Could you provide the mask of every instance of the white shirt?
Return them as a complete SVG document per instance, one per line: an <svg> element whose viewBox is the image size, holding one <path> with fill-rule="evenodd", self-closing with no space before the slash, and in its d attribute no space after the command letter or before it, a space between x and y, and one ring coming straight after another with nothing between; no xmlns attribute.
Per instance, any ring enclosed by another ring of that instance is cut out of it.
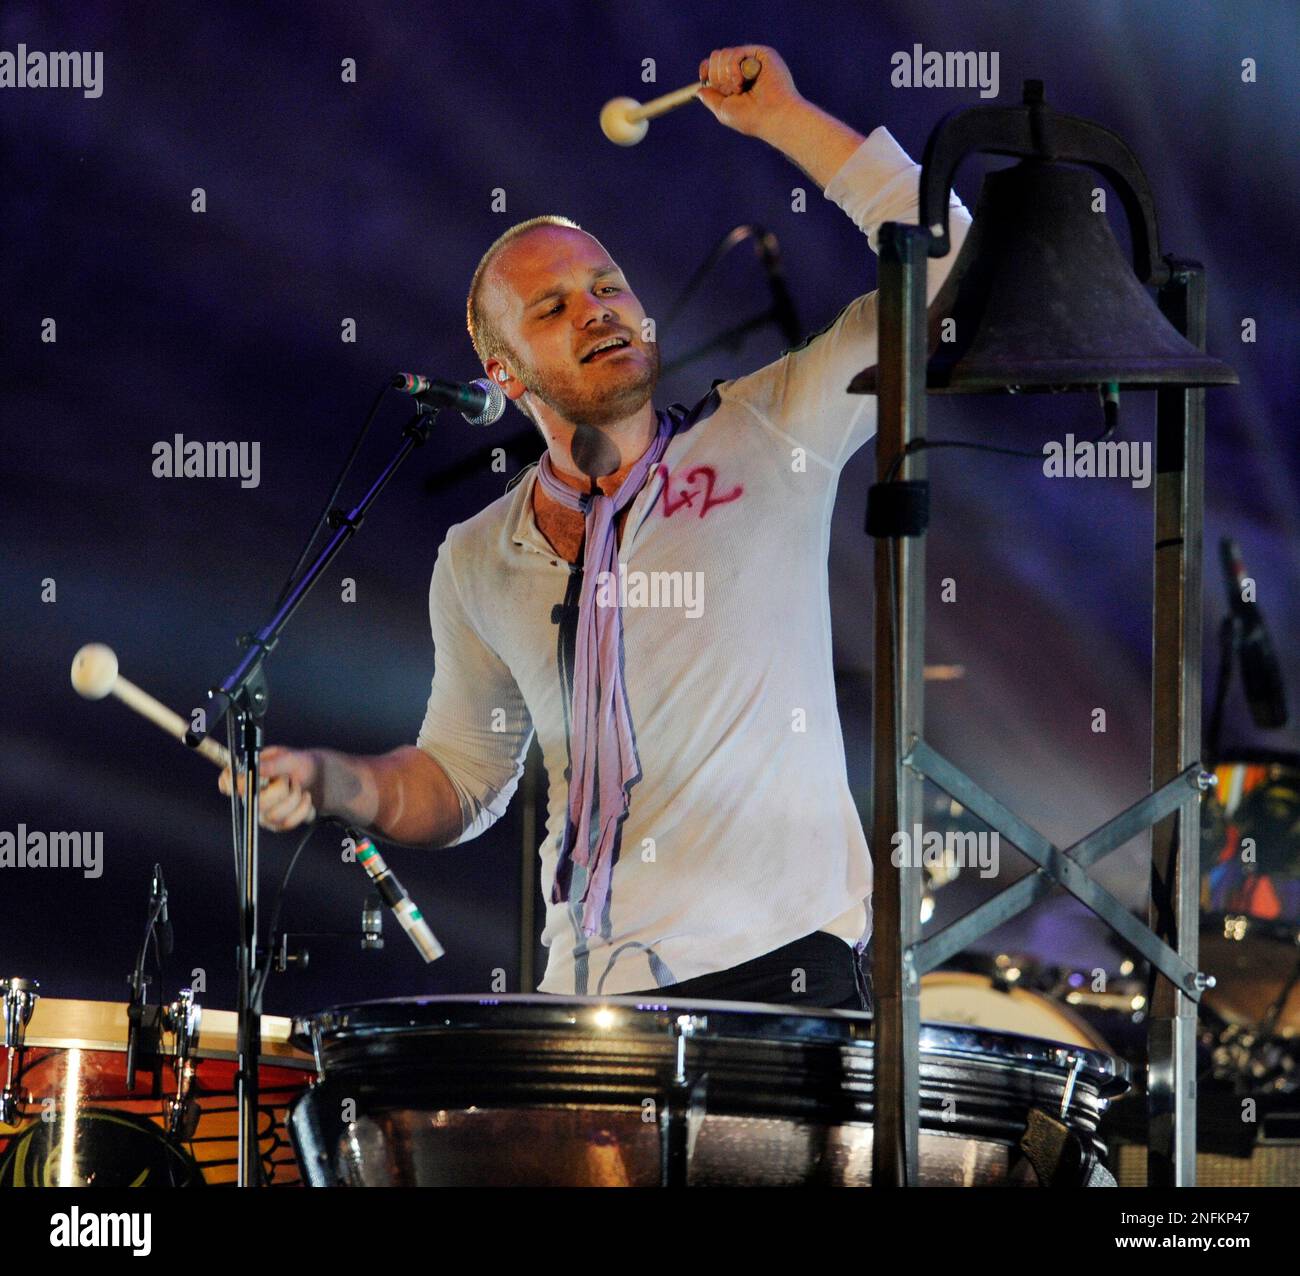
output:
<svg viewBox="0 0 1300 1276"><path fill-rule="evenodd" d="M447 532L431 578L430 611L436 670L418 745L441 763L461 800L464 843L502 816L516 788L535 728L549 778L547 835L540 848L548 961L541 992L594 996L646 990L733 967L819 929L863 943L870 933L871 860L848 784L833 674L828 559L831 519L840 469L875 431L877 399L844 391L854 374L877 361L876 293L851 301L827 328L753 374L718 384L691 413L630 508L619 549L625 680L641 769L630 802L601 931L587 940L580 933L583 870L575 867L571 903L549 901L567 804L566 714L552 609L564 601L570 569L537 529L532 512L535 466L501 498ZM916 222L919 168L881 126L854 152L824 190L876 245L883 221ZM960 249L971 217L955 195L950 195L952 252L928 264L931 301Z"/></svg>

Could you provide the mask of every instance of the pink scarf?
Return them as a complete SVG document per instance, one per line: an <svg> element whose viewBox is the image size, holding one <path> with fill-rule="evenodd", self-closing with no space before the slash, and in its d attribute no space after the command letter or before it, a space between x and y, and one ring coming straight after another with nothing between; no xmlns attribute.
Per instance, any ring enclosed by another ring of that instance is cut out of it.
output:
<svg viewBox="0 0 1300 1276"><path fill-rule="evenodd" d="M545 493L562 506L585 514L584 552L574 660L568 805L565 833L558 856L552 902L568 901L574 864L588 870L584 894L583 933L596 935L609 892L618 827L629 808L628 789L641 775L622 671L622 623L617 584L613 590L614 605L598 605L597 594L601 579L618 582L617 516L631 503L661 459L676 428L670 415L660 412L656 436L612 496L578 492L557 478L548 452L541 457L537 476ZM595 849L591 850L593 820L599 823Z"/></svg>

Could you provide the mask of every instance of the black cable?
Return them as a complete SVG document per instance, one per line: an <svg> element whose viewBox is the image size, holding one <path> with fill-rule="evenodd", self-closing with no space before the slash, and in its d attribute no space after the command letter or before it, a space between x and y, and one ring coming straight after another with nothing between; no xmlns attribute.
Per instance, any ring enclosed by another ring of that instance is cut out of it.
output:
<svg viewBox="0 0 1300 1276"><path fill-rule="evenodd" d="M278 887L270 916L270 923L266 931L267 941L263 964L258 972L258 980L255 986L255 1004L259 1005L269 976L271 965L271 955L275 940L275 930L278 922L289 880L304 849L318 826L318 821L312 821L304 831L285 869Z"/></svg>
<svg viewBox="0 0 1300 1276"><path fill-rule="evenodd" d="M884 481L891 482L896 478L897 472L905 458L919 451L943 448L965 448L1029 459L1042 459L1043 453L1039 451L1026 451L971 441L957 440L931 440L922 438L913 440L898 454L887 473Z"/></svg>
<svg viewBox="0 0 1300 1276"><path fill-rule="evenodd" d="M160 981L163 973L162 957L158 947L155 929L157 920L166 901L164 896L154 902L147 922L144 936L133 972L133 992L135 983L143 981L144 975L144 966L146 961L150 938L154 938L155 958Z"/></svg>
<svg viewBox="0 0 1300 1276"><path fill-rule="evenodd" d="M969 449L1029 459L1042 459L1042 451L1030 451L999 446L976 441L958 440L931 440L922 438L911 441L894 460L883 481L888 482L893 481L904 459L912 453L923 450L949 447ZM1117 397L1109 398L1102 392L1105 424L1103 432L1090 442L1097 444L1107 441L1117 430L1119 422Z"/></svg>

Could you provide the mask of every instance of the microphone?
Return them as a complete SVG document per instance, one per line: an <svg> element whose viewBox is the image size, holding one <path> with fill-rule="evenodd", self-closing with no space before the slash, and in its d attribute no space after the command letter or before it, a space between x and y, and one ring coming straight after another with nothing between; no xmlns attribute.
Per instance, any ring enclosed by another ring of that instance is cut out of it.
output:
<svg viewBox="0 0 1300 1276"><path fill-rule="evenodd" d="M164 881L161 866L156 863L153 870L153 876L151 884L150 907L151 912L157 907L158 912L155 924L159 929L160 946L163 956L170 956L174 948L174 931L169 919L167 890Z"/></svg>
<svg viewBox="0 0 1300 1276"><path fill-rule="evenodd" d="M772 315L789 347L797 346L803 341L803 335L786 281L778 240L772 232L756 227L757 234L755 246L766 274L772 299Z"/></svg>
<svg viewBox="0 0 1300 1276"><path fill-rule="evenodd" d="M1238 645L1244 690L1254 724L1261 729L1275 729L1286 725L1289 715L1282 675L1265 621L1256 602L1243 596L1247 577L1239 545L1235 539L1226 537L1219 542L1230 611L1237 622L1240 635Z"/></svg>
<svg viewBox="0 0 1300 1276"><path fill-rule="evenodd" d="M373 882L381 898L393 913L426 962L431 962L444 955L444 951L417 907L409 897L383 859L374 843L367 835L349 827L347 831L356 843L357 859Z"/></svg>
<svg viewBox="0 0 1300 1276"><path fill-rule="evenodd" d="M430 410L449 406L459 411L469 424L479 426L491 425L501 418L505 410L506 399L499 386L486 377L467 383L452 382L410 373L398 373L392 378L391 387L416 398L422 407Z"/></svg>

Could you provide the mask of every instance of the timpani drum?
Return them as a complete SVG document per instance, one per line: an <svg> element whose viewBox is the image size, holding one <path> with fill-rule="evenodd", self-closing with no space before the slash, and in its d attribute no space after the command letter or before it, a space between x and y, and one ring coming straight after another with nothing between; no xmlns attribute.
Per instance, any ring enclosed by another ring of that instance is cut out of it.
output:
<svg viewBox="0 0 1300 1276"><path fill-rule="evenodd" d="M858 1012L801 1010L741 1003L515 996L415 998L342 1006L296 1023L296 1037L316 1055L317 1081L290 1109L289 1124L305 1180L312 1185L524 1185L581 1186L870 1184L873 1104L871 1017ZM962 1025L925 1024L921 1034L920 1182L932 1185L1036 1185L1037 1179L1017 1146L1033 1107L1060 1115L1082 1142L1099 1151L1096 1123L1109 1102L1129 1088L1127 1064L1085 1047Z"/></svg>

